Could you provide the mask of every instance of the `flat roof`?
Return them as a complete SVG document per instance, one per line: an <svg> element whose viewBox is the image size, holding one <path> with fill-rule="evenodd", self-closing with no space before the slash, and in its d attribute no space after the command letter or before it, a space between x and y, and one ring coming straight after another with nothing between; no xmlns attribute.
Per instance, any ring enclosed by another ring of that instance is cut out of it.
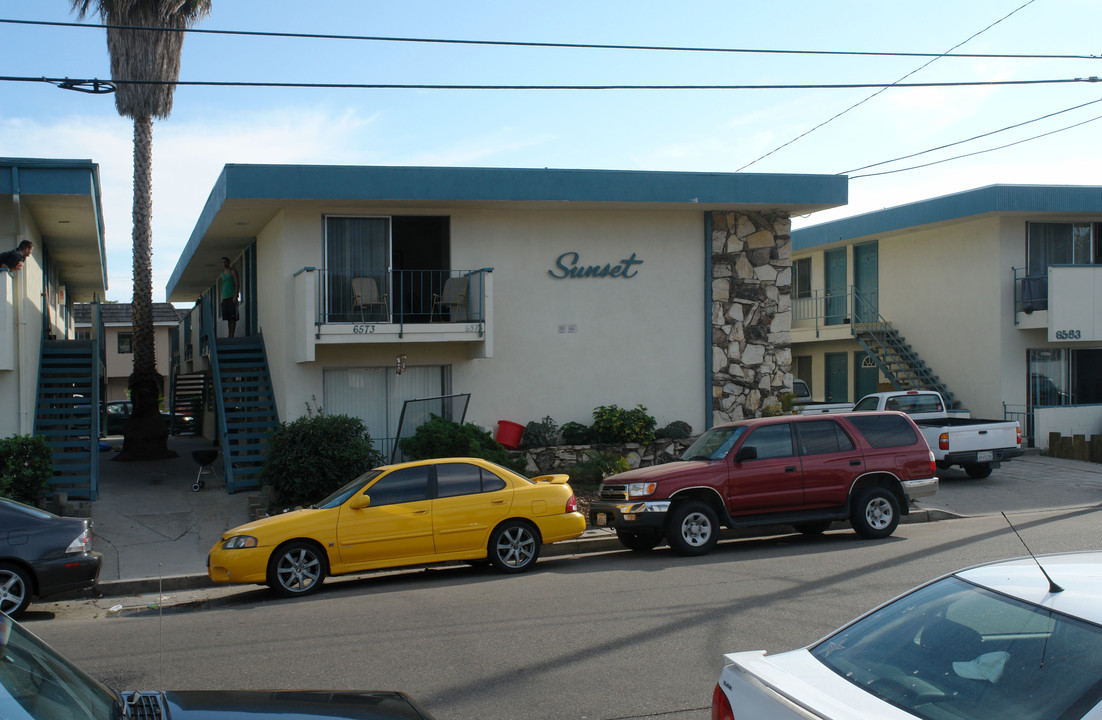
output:
<svg viewBox="0 0 1102 720"><path fill-rule="evenodd" d="M62 284L66 286L69 296L78 301L92 300L95 295L103 300L107 287L105 239L98 164L85 159L0 158L0 196L18 196L20 203L34 218L43 242L47 247Z"/></svg>
<svg viewBox="0 0 1102 720"><path fill-rule="evenodd" d="M294 204L359 203L363 205L415 209L460 207L565 207L675 209L785 211L795 216L846 204L848 197L848 177L833 175L709 173L548 169L370 166L228 164L221 173L166 287L169 300L191 300L210 286L211 270L222 255L233 257L249 244L279 209Z"/></svg>
<svg viewBox="0 0 1102 720"><path fill-rule="evenodd" d="M992 185L962 192L893 207L795 230L792 234L792 250L802 250L837 242L846 241L938 224L965 220L985 215L1012 213L1058 213L1069 214L1102 212L1102 186Z"/></svg>

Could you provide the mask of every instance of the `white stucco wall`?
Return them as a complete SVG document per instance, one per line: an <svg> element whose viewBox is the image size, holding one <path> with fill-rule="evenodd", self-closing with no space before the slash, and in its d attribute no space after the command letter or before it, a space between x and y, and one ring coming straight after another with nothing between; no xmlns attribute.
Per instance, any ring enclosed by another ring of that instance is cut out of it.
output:
<svg viewBox="0 0 1102 720"><path fill-rule="evenodd" d="M43 287L42 244L38 228L29 212L23 210L20 224L17 220L10 196L0 201L0 227L6 230L0 241L0 253L14 248L24 239L30 239L35 245L32 255L26 259L22 269L11 273L11 305L13 337L1 340L13 343L14 370L0 370L0 437L29 434L33 432L39 349L41 344L43 313ZM7 230L22 226L22 235Z"/></svg>
<svg viewBox="0 0 1102 720"><path fill-rule="evenodd" d="M703 212L433 208L429 210L336 206L283 209L257 237L258 315L268 352L281 418L292 419L303 414L312 397L321 400L324 367L393 367L398 351L407 355L409 365L452 365L452 391L472 393L467 420L489 428L501 419L524 423L550 415L560 424L572 420L589 423L594 406L614 404L629 408L643 403L661 426L679 418L702 430L708 405L704 367L706 313L704 309L706 239ZM492 358L476 358L474 348L464 343L403 343L318 346L316 363L295 363L294 335L287 319L294 317L293 274L305 266L323 267L323 214L445 214L450 217L451 267L464 270L493 267L494 352ZM571 251L579 253L579 265L617 264L635 252L635 278L554 279L548 273L559 255ZM573 326L574 332L560 332L560 326Z"/></svg>

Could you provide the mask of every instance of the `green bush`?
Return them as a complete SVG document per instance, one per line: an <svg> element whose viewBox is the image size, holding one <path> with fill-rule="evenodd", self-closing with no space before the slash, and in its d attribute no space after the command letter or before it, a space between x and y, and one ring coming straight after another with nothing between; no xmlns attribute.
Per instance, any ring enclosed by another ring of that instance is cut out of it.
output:
<svg viewBox="0 0 1102 720"><path fill-rule="evenodd" d="M563 471L570 476L572 485L581 486L591 486L599 484L602 480L610 475L628 471L630 467L626 459L618 455L590 452L585 461Z"/></svg>
<svg viewBox="0 0 1102 720"><path fill-rule="evenodd" d="M593 412L594 423L592 427L594 443L620 443L624 442L645 443L654 440L656 423L655 418L649 415L645 407L638 404L634 410L622 409L615 405L598 407Z"/></svg>
<svg viewBox="0 0 1102 720"><path fill-rule="evenodd" d="M0 440L0 495L30 505L35 505L50 494L49 481L53 474L52 459L52 450L44 438L40 436L14 436Z"/></svg>
<svg viewBox="0 0 1102 720"><path fill-rule="evenodd" d="M686 422L677 420L658 430L654 433L656 438L666 438L675 440L689 438L692 434L692 427Z"/></svg>
<svg viewBox="0 0 1102 720"><path fill-rule="evenodd" d="M330 415L309 411L306 415L289 423L284 422L275 430L268 443L267 454L260 476L261 482L272 487L281 506L309 505L322 499L362 473L383 463L383 457L375 448L369 433L361 419L339 414Z"/></svg>
<svg viewBox="0 0 1102 720"><path fill-rule="evenodd" d="M529 422L523 431L520 446L527 448L556 446L559 441L558 426L552 418L548 416L539 422Z"/></svg>
<svg viewBox="0 0 1102 720"><path fill-rule="evenodd" d="M473 457L487 460L522 474L526 472L527 463L524 458L511 458L504 447L495 441L490 434L471 423L460 424L433 414L431 418L417 429L413 436L401 440L399 444L402 451L410 460L416 460L449 457Z"/></svg>
<svg viewBox="0 0 1102 720"><path fill-rule="evenodd" d="M561 440L564 445L585 445L591 443L592 431L587 425L572 421L564 424L561 428Z"/></svg>

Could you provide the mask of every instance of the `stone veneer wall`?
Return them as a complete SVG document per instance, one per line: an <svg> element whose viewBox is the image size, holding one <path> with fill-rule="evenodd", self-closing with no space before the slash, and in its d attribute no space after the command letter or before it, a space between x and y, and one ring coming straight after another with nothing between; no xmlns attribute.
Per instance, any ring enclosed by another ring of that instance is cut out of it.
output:
<svg viewBox="0 0 1102 720"><path fill-rule="evenodd" d="M790 338L792 301L791 223L787 213L756 213L712 212L712 417L714 425L759 415L764 407L779 403L780 397L792 387Z"/></svg>

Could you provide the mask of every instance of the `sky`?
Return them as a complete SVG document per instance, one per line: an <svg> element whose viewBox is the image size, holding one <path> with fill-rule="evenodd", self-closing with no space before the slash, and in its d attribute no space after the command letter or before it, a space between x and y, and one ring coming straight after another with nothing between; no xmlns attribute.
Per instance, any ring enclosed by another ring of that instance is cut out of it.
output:
<svg viewBox="0 0 1102 720"><path fill-rule="evenodd" d="M235 163L499 167L850 175L848 206L792 219L798 227L996 183L1100 185L1102 102L941 150L859 172L856 168L919 153L1102 99L1102 83L1061 83L912 88L879 88L550 90L362 89L179 86L170 117L154 123L153 226L154 300L164 301L166 284L224 164ZM316 0L213 0L211 14L195 27L207 30L594 45L934 54L1101 55L1102 4L1095 0L783 0L774 4L736 0L563 0L553 3L434 0ZM1102 76L1102 59L942 58L533 47L190 34L183 44L181 81L490 85L826 85L898 82L942 83L1064 80ZM110 300L131 300L132 122L116 113L112 96L67 91L47 83L0 80L0 157L89 159L100 164ZM105 31L99 27L48 27L0 22L0 76L7 78L110 78ZM76 23L69 0L0 0L0 19ZM868 177L858 175L926 164L969 153L979 154L912 170Z"/></svg>

